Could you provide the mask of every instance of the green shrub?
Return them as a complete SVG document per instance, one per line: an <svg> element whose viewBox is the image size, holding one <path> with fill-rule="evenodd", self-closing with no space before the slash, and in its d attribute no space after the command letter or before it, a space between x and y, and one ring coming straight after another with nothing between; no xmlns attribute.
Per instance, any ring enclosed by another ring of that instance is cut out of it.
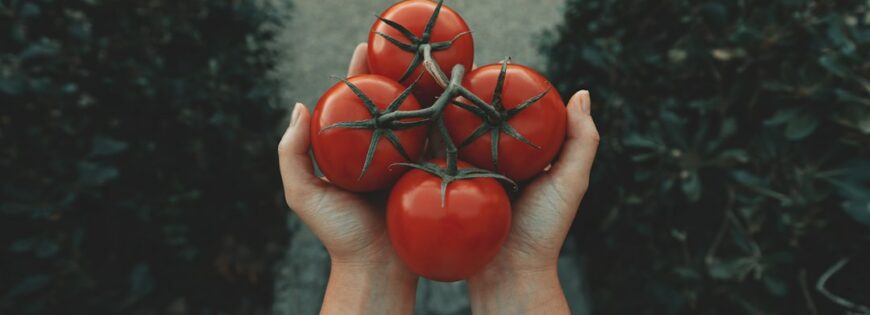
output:
<svg viewBox="0 0 870 315"><path fill-rule="evenodd" d="M0 215L0 251L0 314L54 313L60 314L266 313L272 294L271 262L278 256L286 239L285 216L276 164L276 132L285 112L269 105L278 85L267 76L276 54L267 46L279 21L275 5L265 1L200 0L179 1L169 0L130 1L110 0L0 0Z"/></svg>
<svg viewBox="0 0 870 315"><path fill-rule="evenodd" d="M815 290L817 278L843 257L852 260L830 279L827 288L857 304L870 305L870 256L870 70L870 3L863 1L732 1L572 0L567 5L565 20L544 48L550 59L547 71L561 92L590 89L593 99L593 114L603 138L590 187L573 232L588 257L590 290L598 314L842 314L846 310Z"/></svg>

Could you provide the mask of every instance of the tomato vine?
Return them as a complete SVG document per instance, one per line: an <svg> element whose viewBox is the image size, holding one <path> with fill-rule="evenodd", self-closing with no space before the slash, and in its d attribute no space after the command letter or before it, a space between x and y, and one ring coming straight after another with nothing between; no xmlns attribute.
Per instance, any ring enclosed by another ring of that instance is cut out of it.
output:
<svg viewBox="0 0 870 315"><path fill-rule="evenodd" d="M499 179L511 184L516 189L516 182L501 174L480 168L457 169L459 148L469 144L485 134L491 134L491 157L493 164L497 166L499 157L498 152L500 135L503 133L529 146L539 150L540 146L533 143L508 123L510 119L531 106L549 93L550 89L545 90L510 109L506 109L502 102L503 89L510 58L503 59L491 102L487 102L462 85L466 69L462 64L454 65L448 78L432 55L433 51L445 50L451 47L455 41L471 32L461 32L448 41L432 42L431 36L444 1L439 0L424 29L422 35L418 36L399 23L378 15L377 19L402 34L407 43L380 31L373 32L401 50L415 54L408 67L400 77L399 82L405 81L422 63L426 71L435 81L444 90L430 107L414 110L398 110L400 104L409 96L419 80L420 75L383 111L379 111L372 101L365 94L346 79L341 79L363 103L372 115L370 119L336 123L323 128L321 132L334 128L358 128L372 129L373 132L360 177L364 176L381 138L386 138L408 162L394 164L420 169L441 178L441 202L444 207L446 187L455 180L487 177ZM440 134L446 149L446 167L441 167L432 163L414 163L410 158L392 131L413 128L433 123ZM475 130L458 145L452 140L445 124L444 109L451 104L468 111L481 118L482 122ZM454 99L460 96L471 102L471 105Z"/></svg>

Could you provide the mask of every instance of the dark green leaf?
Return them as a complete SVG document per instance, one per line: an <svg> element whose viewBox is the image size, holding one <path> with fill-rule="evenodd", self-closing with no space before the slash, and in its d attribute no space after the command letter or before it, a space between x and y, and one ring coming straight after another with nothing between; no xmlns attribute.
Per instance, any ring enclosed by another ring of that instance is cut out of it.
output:
<svg viewBox="0 0 870 315"><path fill-rule="evenodd" d="M84 161L77 163L79 178L81 182L86 185L101 185L116 178L119 174L118 168L111 166Z"/></svg>
<svg viewBox="0 0 870 315"><path fill-rule="evenodd" d="M843 202L843 209L856 221L870 227L870 197L865 198L859 198L847 200Z"/></svg>
<svg viewBox="0 0 870 315"><path fill-rule="evenodd" d="M21 7L20 12L19 10L19 15L24 18L36 17L36 16L40 15L41 11L40 7L34 3L30 2L25 2Z"/></svg>
<svg viewBox="0 0 870 315"><path fill-rule="evenodd" d="M26 252L31 250L36 242L36 240L28 238L24 238L26 239L20 239L16 241L11 244L9 250L13 252Z"/></svg>
<svg viewBox="0 0 870 315"><path fill-rule="evenodd" d="M127 143L113 139L108 137L100 136L96 136L93 138L90 156L107 156L116 154L123 151L128 147Z"/></svg>
<svg viewBox="0 0 870 315"><path fill-rule="evenodd" d="M4 300L8 301L23 296L33 293L43 288L48 285L51 281L51 276L44 274L36 274L25 278L16 285L10 290L5 294Z"/></svg>
<svg viewBox="0 0 870 315"><path fill-rule="evenodd" d="M735 134L738 130L737 122L735 118L728 118L723 121L720 128L720 133L719 138L724 139L730 137Z"/></svg>
<svg viewBox="0 0 870 315"><path fill-rule="evenodd" d="M22 92L24 88L24 84L16 78L0 78L0 93L1 93L13 96L17 95Z"/></svg>
<svg viewBox="0 0 870 315"><path fill-rule="evenodd" d="M768 291L775 296L781 297L786 295L788 292L788 288L786 284L781 280L768 275L763 278L763 282Z"/></svg>
<svg viewBox="0 0 870 315"><path fill-rule="evenodd" d="M789 120L786 127L785 134L788 139L793 140L800 140L812 134L818 126L818 122L817 117L807 112L802 112Z"/></svg>
<svg viewBox="0 0 870 315"><path fill-rule="evenodd" d="M726 280L735 279L741 272L736 264L732 263L722 262L718 262L708 266L708 271L710 276L715 279L722 280Z"/></svg>
<svg viewBox="0 0 870 315"><path fill-rule="evenodd" d="M44 57L48 57L53 56L59 53L60 49L60 46L57 42L44 38L39 41L33 43L19 53L18 57L22 60L28 60L33 58Z"/></svg>
<svg viewBox="0 0 870 315"><path fill-rule="evenodd" d="M655 148L659 146L656 142L643 136L643 135L636 133L630 133L625 136L622 141L624 145L628 147L643 148Z"/></svg>
<svg viewBox="0 0 870 315"><path fill-rule="evenodd" d="M768 126L774 126L784 124L788 122L794 118L799 112L797 108L784 108L786 109L781 109L776 112L774 116L764 121L764 124Z"/></svg>
<svg viewBox="0 0 870 315"><path fill-rule="evenodd" d="M133 297L140 297L148 294L153 290L154 285L149 266L144 263L138 263L133 269L130 274L129 282L130 282L129 294Z"/></svg>
<svg viewBox="0 0 870 315"><path fill-rule="evenodd" d="M866 97L862 97L855 94L849 91L844 89L839 88L835 90L835 95L837 96L837 100L859 104L870 107L870 98Z"/></svg>
<svg viewBox="0 0 870 315"><path fill-rule="evenodd" d="M729 149L724 151L719 154L718 158L721 160L734 160L738 162L744 163L749 161L749 156L745 149L734 148L736 149Z"/></svg>
<svg viewBox="0 0 870 315"><path fill-rule="evenodd" d="M688 280L700 280L701 276L698 272L693 269L688 268L684 267L678 267L674 269L674 273L678 275L681 278Z"/></svg>
<svg viewBox="0 0 870 315"><path fill-rule="evenodd" d="M34 253L36 257L43 258L48 258L52 257L56 255L60 248L58 244L53 240L47 239L43 239L36 243L36 245L34 249Z"/></svg>
<svg viewBox="0 0 870 315"><path fill-rule="evenodd" d="M833 74L840 77L845 77L849 74L849 70L841 64L835 56L829 55L824 55L818 58L818 62L821 66Z"/></svg>
<svg viewBox="0 0 870 315"><path fill-rule="evenodd" d="M683 179L681 187L683 192L690 201L696 201L700 199L701 193L701 182L700 177L696 172L691 172L687 178Z"/></svg>

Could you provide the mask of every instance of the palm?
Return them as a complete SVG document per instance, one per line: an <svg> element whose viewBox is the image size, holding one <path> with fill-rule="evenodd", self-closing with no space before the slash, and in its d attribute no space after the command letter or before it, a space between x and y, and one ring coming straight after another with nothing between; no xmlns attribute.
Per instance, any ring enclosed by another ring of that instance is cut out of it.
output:
<svg viewBox="0 0 870 315"><path fill-rule="evenodd" d="M319 178L314 177L308 153L310 142L308 131L310 116L306 110L294 114L293 123L297 125L298 134L287 134L282 141L283 149L279 147L279 152L283 155L281 160L282 176L285 186L287 202L323 243L333 260L380 262L395 256L388 239L385 224L383 209L384 196L363 195L351 193L340 189ZM365 64L365 46L357 47L352 59L348 76L366 73Z"/></svg>
<svg viewBox="0 0 870 315"><path fill-rule="evenodd" d="M576 214L577 209L588 185L589 169L598 144L598 134L591 119L587 121L579 113L579 103L584 102L588 105L588 93L569 100L569 126L568 137L560 157L551 169L530 183L513 203L514 210L511 230L502 250L489 268L499 269L501 264L514 264L509 267L533 269L545 268L547 263L556 262L559 252Z"/></svg>
<svg viewBox="0 0 870 315"><path fill-rule="evenodd" d="M407 314L412 311L417 277L400 262L386 232L384 196L360 195L344 191L315 176L308 153L310 148L310 114L297 102L292 120L279 145L279 163L287 203L323 243L330 253L333 265L322 312L347 314L348 310L339 306L357 305L376 296L385 303L367 305L375 314L403 308ZM555 276L555 267L560 249L588 183L589 173L598 143L598 134L590 115L589 93L580 91L568 103L568 136L558 160L550 170L528 185L514 202L513 223L507 240L497 257L483 270L468 280L475 310L491 310L496 314L515 308L521 313L529 312L521 306L535 300L547 302L533 305L549 305L548 313L567 313L568 307ZM351 61L348 76L367 73L365 48L363 44L358 46ZM440 147L430 146L430 152L443 152ZM360 297L360 287L365 287L367 293ZM433 137L432 145L440 142ZM553 299L556 294L563 297Z"/></svg>
<svg viewBox="0 0 870 315"><path fill-rule="evenodd" d="M503 249L489 268L498 268L505 263L518 264L510 267L535 268L538 262L555 262L588 184L589 171L598 143L598 133L588 113L589 103L589 93L577 93L568 103L568 137L558 160L550 170L529 184L518 199L513 203L514 209L512 227ZM383 262L397 258L387 235L384 212L384 196L359 195L342 190L313 176L308 151L310 142L308 130L310 116L307 111L300 111L288 130L295 129L299 133L287 133L282 141L281 169L288 203L324 244L334 260L347 260L355 262ZM357 47L349 67L348 76L367 73L365 50L364 44ZM430 143L430 154L443 152L437 145L441 140L435 135ZM292 124L299 124L294 129Z"/></svg>
<svg viewBox="0 0 870 315"><path fill-rule="evenodd" d="M514 203L514 211L513 224L507 240L500 255L511 259L498 259L504 261L524 261L528 262L545 261L550 261L553 259L541 259L541 257L556 258L572 221L578 201L574 202L567 200L565 196L578 193L566 191L564 187L559 185L551 174L545 174L526 187L520 196ZM533 268L537 266L525 266Z"/></svg>
<svg viewBox="0 0 870 315"><path fill-rule="evenodd" d="M387 237L383 213L377 202L367 200L366 196L348 192L324 183L311 196L311 209L317 209L319 215L317 222L312 222L311 226L318 238L322 240L334 259L352 259L375 260L384 255L387 250L391 251Z"/></svg>

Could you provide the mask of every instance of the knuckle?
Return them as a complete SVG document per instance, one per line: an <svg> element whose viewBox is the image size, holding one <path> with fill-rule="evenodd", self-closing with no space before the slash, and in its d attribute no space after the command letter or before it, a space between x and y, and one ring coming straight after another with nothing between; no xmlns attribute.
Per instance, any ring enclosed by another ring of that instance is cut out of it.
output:
<svg viewBox="0 0 870 315"><path fill-rule="evenodd" d="M277 151L279 156L286 156L290 151L290 145L287 140L282 139L278 144L277 147Z"/></svg>
<svg viewBox="0 0 870 315"><path fill-rule="evenodd" d="M285 202L288 207L292 209L296 208L295 207L295 203L294 200L296 200L296 198L294 198L290 192L291 191L286 191L285 194Z"/></svg>
<svg viewBox="0 0 870 315"><path fill-rule="evenodd" d="M313 202L318 201L318 198L323 198L323 195L319 193L312 187L303 183L293 184L285 185L284 190L285 203L295 212L298 208L310 208Z"/></svg>
<svg viewBox="0 0 870 315"><path fill-rule="evenodd" d="M588 190L589 186L589 180L588 176L582 176L582 179L579 184L577 192L580 194L580 198L582 198Z"/></svg>
<svg viewBox="0 0 870 315"><path fill-rule="evenodd" d="M286 205L290 208L294 208L293 203L293 198L291 197L289 192L285 191L284 197Z"/></svg>
<svg viewBox="0 0 870 315"><path fill-rule="evenodd" d="M299 202L303 196L301 196L300 192L292 187L285 187L285 201L288 207L292 209L294 209L298 206Z"/></svg>
<svg viewBox="0 0 870 315"><path fill-rule="evenodd" d="M600 143L601 139L599 132L598 133L597 129L593 129L589 134L589 140L597 144Z"/></svg>

